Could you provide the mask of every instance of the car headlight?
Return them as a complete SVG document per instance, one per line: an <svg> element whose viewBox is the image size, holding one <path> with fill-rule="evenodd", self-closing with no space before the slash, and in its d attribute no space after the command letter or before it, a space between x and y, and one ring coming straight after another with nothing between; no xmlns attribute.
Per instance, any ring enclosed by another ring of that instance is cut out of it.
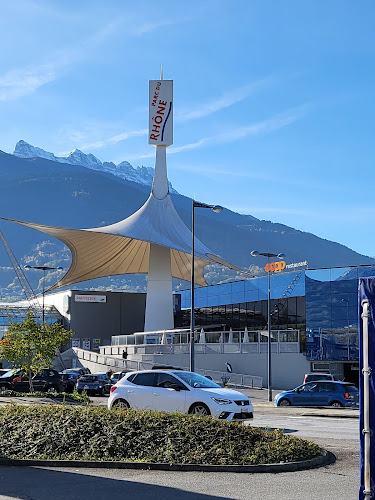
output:
<svg viewBox="0 0 375 500"><path fill-rule="evenodd" d="M218 404L222 405L231 404L232 402L231 400L219 398L212 397L210 398Z"/></svg>

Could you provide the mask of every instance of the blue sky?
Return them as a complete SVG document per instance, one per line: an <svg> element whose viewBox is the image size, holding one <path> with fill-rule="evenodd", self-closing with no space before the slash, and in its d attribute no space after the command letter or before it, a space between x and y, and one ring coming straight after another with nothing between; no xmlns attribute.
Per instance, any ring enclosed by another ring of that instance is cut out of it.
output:
<svg viewBox="0 0 375 500"><path fill-rule="evenodd" d="M288 225L346 245L361 253L375 256L375 233L372 229L372 218L375 214L375 198L371 193L375 182L374 153L375 108L373 95L375 66L374 3L361 0L354 2L347 0L315 1L192 0L188 2L140 0L136 2L84 0L78 1L1 0L0 30L0 149L11 153L19 138L61 156L76 148L90 152L103 161L120 162L127 159L133 166L153 166L155 150L147 144L148 79L158 79L162 62L165 79L174 79L174 145L168 149L168 177L179 192L208 203L220 204L232 210Z"/></svg>

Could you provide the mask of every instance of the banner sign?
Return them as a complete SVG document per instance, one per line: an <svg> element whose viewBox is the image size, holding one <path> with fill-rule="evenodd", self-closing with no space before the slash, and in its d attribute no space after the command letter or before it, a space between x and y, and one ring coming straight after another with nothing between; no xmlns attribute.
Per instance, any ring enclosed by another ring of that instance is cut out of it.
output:
<svg viewBox="0 0 375 500"><path fill-rule="evenodd" d="M72 348L77 347L75 348L80 348L80 339L72 339L71 342L71 346Z"/></svg>
<svg viewBox="0 0 375 500"><path fill-rule="evenodd" d="M278 262L268 263L266 264L265 269L267 273L270 272L276 272L274 271L280 272L285 268L286 264L284 261L276 261Z"/></svg>
<svg viewBox="0 0 375 500"><path fill-rule="evenodd" d="M149 144L156 146L159 145L169 146L173 144L173 80L149 80Z"/></svg>
<svg viewBox="0 0 375 500"><path fill-rule="evenodd" d="M360 481L359 500L367 498L373 498L375 494L375 446L373 433L375 430L375 388L374 384L375 368L375 278L360 278L359 283L359 368L360 381L359 384L360 396L359 400L360 410L359 424L360 438ZM368 406L369 412L369 416L365 417L365 409L366 407L364 385L367 381L367 373L365 378L363 371L364 365L367 366L367 359L366 350L367 338L364 337L368 337L368 355L369 375L369 402ZM370 450L369 454L366 458L365 444L364 429L365 423L369 417L369 421ZM361 317L363 313L362 301L369 301L368 336L363 324L367 319ZM370 471L368 481L365 480L366 472ZM365 482L368 482L367 488L371 488L365 492Z"/></svg>
<svg viewBox="0 0 375 500"><path fill-rule="evenodd" d="M100 295L75 295L75 302L97 303L105 303L107 298L106 296Z"/></svg>

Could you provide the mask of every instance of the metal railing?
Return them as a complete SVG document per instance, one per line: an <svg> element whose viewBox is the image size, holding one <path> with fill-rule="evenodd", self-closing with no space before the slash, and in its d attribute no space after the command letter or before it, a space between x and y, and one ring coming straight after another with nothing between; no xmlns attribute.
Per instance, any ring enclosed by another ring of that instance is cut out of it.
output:
<svg viewBox="0 0 375 500"><path fill-rule="evenodd" d="M120 371L124 370L133 371L151 369L154 363L140 360L126 360L112 356L109 356L86 350L79 348L74 347L73 350L76 354L78 358L84 360L98 364L100 364L106 367L110 367L114 371Z"/></svg>
<svg viewBox="0 0 375 500"><path fill-rule="evenodd" d="M240 344L222 343L207 344L195 343L195 354L227 354L231 353L254 354L260 354L268 351L268 343L259 342L257 343L244 343ZM140 345L131 345L131 352L135 354L143 354L147 355L160 354L187 354L191 351L189 344L144 344ZM282 343L275 342L271 344L272 353L299 353L299 343L286 342ZM129 347L125 345L123 346L107 346L100 349L107 354L115 354L120 355L124 347Z"/></svg>
<svg viewBox="0 0 375 500"><path fill-rule="evenodd" d="M223 380L228 379L228 386L235 387L241 387L262 389L263 383L263 377L250 375L230 373L218 371L210 370L205 370L197 369L196 372L202 375L208 376L212 378L216 383L221 384L223 383Z"/></svg>
<svg viewBox="0 0 375 500"><path fill-rule="evenodd" d="M215 346L231 346L227 349L220 352L264 352L265 347L267 350L268 338L268 332L264 330L249 331L247 330L205 332L203 328L201 331L196 331L194 335L194 342L196 346L203 345L207 345L216 351ZM130 335L124 335L112 336L112 346L138 347L140 346L177 345L175 346L189 345L190 341L190 333L177 331L166 331L162 332L142 332ZM272 330L271 334L272 352L282 353L283 352L299 352L300 348L300 334L299 330ZM258 345L254 350L253 345Z"/></svg>

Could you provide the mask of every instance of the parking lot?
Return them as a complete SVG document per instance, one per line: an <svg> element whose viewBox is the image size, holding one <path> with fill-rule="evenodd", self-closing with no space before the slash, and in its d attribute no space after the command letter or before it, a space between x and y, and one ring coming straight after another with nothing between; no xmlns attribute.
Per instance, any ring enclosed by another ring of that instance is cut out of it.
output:
<svg viewBox="0 0 375 500"><path fill-rule="evenodd" d="M279 408L268 402L268 390L248 390L241 390L250 397L254 406L254 419L244 424L267 428L279 428L295 436L312 440L335 454L337 459L335 464L316 469L298 472L271 474L206 473L198 472L180 472L103 469L34 467L0 467L0 500L7 500L17 498L29 498L41 500L50 500L52 491L54 500L81 500L89 498L95 500L125 498L137 498L144 495L151 499L173 500L177 498L189 500L212 500L216 499L261 500L267 498L312 500L310 498L330 499L333 495L338 498L349 499L357 497L359 476L358 410L346 409L289 407ZM23 396L15 398L0 398L0 405L12 402L27 404L52 404L47 398L28 398ZM108 397L92 397L93 405L106 406Z"/></svg>

